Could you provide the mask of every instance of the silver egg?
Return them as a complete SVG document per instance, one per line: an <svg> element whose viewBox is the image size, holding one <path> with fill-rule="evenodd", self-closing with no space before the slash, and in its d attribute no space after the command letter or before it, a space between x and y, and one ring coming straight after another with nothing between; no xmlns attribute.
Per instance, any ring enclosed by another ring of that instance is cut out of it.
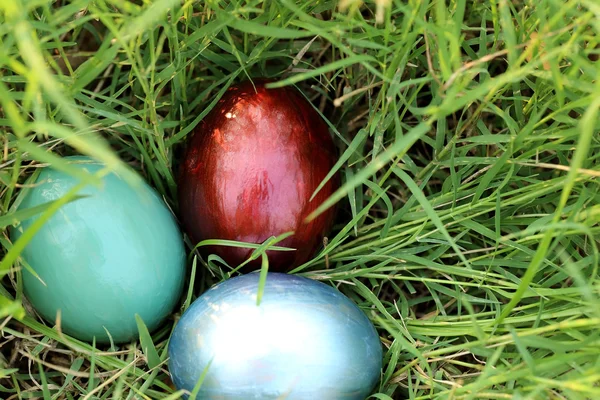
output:
<svg viewBox="0 0 600 400"><path fill-rule="evenodd" d="M348 298L331 286L303 277L280 273L268 273L261 303L257 305L259 273L252 273L229 279L212 287L196 300L184 313L174 329L169 345L169 371L176 387L191 392L205 373L196 399L243 400L254 399L319 400L337 399L362 400L371 394L380 377L382 365L382 346L374 326L364 313Z"/></svg>

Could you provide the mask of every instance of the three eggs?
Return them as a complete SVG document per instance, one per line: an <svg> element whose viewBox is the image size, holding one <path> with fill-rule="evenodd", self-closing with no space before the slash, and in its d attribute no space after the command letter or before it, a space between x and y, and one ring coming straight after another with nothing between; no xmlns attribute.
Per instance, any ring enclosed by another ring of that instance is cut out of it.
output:
<svg viewBox="0 0 600 400"><path fill-rule="evenodd" d="M257 305L258 273L251 273L226 280L203 294L187 309L173 331L169 347L169 369L176 386L190 391L203 379L199 398L245 399L249 398L272 399L336 398L363 399L371 392L379 377L382 361L381 343L371 322L351 300L327 285L305 278L275 272L267 274L262 301ZM223 239L257 244L287 232L294 233L278 245L294 248L291 252L267 251L270 270L286 271L309 260L333 223L334 209L328 210L307 224L304 219L337 188L338 176L329 178L312 199L313 194L335 164L335 151L325 123L300 93L291 88L266 89L263 79L231 87L200 125L189 141L178 179L180 223L195 243L207 239ZM80 194L87 196L65 205L44 224L22 252L22 259L37 275L23 269L24 294L42 318L55 323L59 311L62 330L80 340L121 343L133 340L138 335L137 314L152 332L164 323L180 299L186 276L185 252L177 222L164 202L148 184L134 189L114 174L105 175L102 188L86 187ZM75 178L51 168L44 168L20 205L21 209L38 206L62 197L78 183ZM253 249L214 246L203 249L204 254L215 253L233 267L245 262ZM95 174L103 166L85 157L69 157L73 165ZM11 230L15 241L37 220L34 216Z"/></svg>

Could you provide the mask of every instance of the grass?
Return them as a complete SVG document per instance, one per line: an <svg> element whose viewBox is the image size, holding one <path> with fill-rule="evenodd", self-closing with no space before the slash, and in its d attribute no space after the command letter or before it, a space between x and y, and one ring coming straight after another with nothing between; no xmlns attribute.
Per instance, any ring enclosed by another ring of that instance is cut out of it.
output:
<svg viewBox="0 0 600 400"><path fill-rule="evenodd" d="M339 218L325 249L295 272L336 286L363 308L378 329L385 351L384 369L374 399L600 399L600 284L598 280L600 119L599 40L600 7L595 0L413 0L225 1L1 0L0 7L0 217L1 286L0 397L6 399L173 399L181 397L167 382L166 344L172 323L151 335L144 333L138 342L116 348L100 348L68 338L33 316L22 296L20 251L27 242L11 243L7 228L29 215L14 211L29 177L48 163L70 171L62 156L83 153L102 160L133 183L142 176L177 210L175 175L185 139L231 84L247 77L271 76L281 85L296 85L326 117L340 152L339 169L344 183L323 207L339 204ZM190 263L189 290L177 314L208 287L228 274L220 265L193 256ZM28 211L50 216L61 204ZM95 176L81 176L82 184L95 184Z"/></svg>

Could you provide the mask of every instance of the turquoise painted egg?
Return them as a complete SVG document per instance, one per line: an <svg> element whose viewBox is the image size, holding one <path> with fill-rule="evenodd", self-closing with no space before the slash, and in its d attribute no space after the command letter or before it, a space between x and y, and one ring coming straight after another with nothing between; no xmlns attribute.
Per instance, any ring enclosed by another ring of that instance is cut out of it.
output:
<svg viewBox="0 0 600 400"><path fill-rule="evenodd" d="M185 249L179 229L174 218L161 197L146 182L134 188L115 174L104 175L100 188L90 185L79 191L78 195L87 196L64 205L50 218L27 244L20 257L38 274L39 279L26 269L22 269L24 294L36 311L49 322L54 323L59 310L62 331L80 340L91 341L94 337L98 343L120 343L134 340L139 335L135 315L139 315L150 331L159 327L173 310L182 293L185 274ZM19 206L23 210L59 199L80 182L78 179L47 166L41 172ZM74 167L95 173L104 166L86 157L67 157ZM22 222L10 231L13 243L39 218L39 214Z"/></svg>

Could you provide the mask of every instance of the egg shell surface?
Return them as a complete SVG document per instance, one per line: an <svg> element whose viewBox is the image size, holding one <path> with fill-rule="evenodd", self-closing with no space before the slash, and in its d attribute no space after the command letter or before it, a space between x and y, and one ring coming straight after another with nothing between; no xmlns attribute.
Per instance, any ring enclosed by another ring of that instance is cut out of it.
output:
<svg viewBox="0 0 600 400"><path fill-rule="evenodd" d="M214 399L231 400L246 399L327 400L340 399L363 400L370 394L379 379L382 366L382 346L374 326L357 305L339 291L323 283L299 276L280 273L268 273L261 303L257 306L258 272L228 279L214 286L193 302L176 325L169 344L169 371L177 388L192 391L203 372L207 371L197 399Z"/></svg>
<svg viewBox="0 0 600 400"><path fill-rule="evenodd" d="M181 234L174 218L163 200L150 186L142 182L141 187L133 187L112 173L103 177L101 187L87 186L77 194L86 196L64 205L47 221L26 246L21 256L39 276L43 283L23 267L23 284L25 296L40 315L53 324L60 309L61 327L64 332L84 341L91 341L95 336L97 343L124 342L137 338L138 332L135 314L140 316L150 331L156 329L171 313L182 292L185 274L185 252ZM78 179L46 166L41 172L21 203L19 209L34 207L60 198L79 183ZM73 166L95 173L104 166L86 157L66 157ZM40 217L36 214L11 230L13 243Z"/></svg>
<svg viewBox="0 0 600 400"><path fill-rule="evenodd" d="M333 174L315 195L316 190L333 168L337 160L337 151L325 121L299 91L293 87L268 89L266 79L254 79L231 86L201 122L188 140L178 180L178 190L180 217L184 228L194 243L210 239L218 239L260 244L272 237L294 232L276 244L293 251L267 250L270 271L288 271L310 260L323 245L323 239L331 230L337 207L331 207L309 222L305 219L339 188L340 178L338 173ZM249 258L253 249L246 247L234 247L210 244L198 247L205 257L214 254L225 260L230 267L235 268ZM260 269L261 258L249 262L245 271Z"/></svg>

